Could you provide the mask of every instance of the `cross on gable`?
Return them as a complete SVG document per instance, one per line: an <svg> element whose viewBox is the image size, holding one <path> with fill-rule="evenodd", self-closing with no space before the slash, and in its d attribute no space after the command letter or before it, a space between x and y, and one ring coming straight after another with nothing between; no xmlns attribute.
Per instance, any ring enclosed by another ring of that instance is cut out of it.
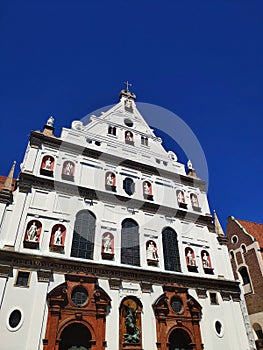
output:
<svg viewBox="0 0 263 350"><path fill-rule="evenodd" d="M125 82L124 83L126 86L126 91L129 91L129 86L132 86L132 84L128 82L128 80Z"/></svg>

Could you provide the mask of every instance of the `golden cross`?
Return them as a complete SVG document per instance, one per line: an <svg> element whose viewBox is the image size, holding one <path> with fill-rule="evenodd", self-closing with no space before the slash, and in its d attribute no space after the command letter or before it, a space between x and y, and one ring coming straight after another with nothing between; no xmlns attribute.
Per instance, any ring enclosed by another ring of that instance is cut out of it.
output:
<svg viewBox="0 0 263 350"><path fill-rule="evenodd" d="M126 91L129 91L129 86L132 86L132 84L131 84L127 81L123 83L126 85Z"/></svg>

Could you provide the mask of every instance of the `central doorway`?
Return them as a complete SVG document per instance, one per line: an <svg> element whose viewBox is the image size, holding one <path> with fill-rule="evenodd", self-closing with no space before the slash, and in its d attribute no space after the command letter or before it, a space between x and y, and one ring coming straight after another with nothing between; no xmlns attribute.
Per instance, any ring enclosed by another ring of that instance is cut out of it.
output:
<svg viewBox="0 0 263 350"><path fill-rule="evenodd" d="M92 340L91 334L87 327L80 323L73 323L65 328L62 332L61 337L60 345L59 346L59 350L87 350L91 349L91 342L90 344L91 338Z"/></svg>
<svg viewBox="0 0 263 350"><path fill-rule="evenodd" d="M170 334L169 339L169 350L187 350L191 349L191 339L187 332L183 331L185 330L178 329L176 329Z"/></svg>

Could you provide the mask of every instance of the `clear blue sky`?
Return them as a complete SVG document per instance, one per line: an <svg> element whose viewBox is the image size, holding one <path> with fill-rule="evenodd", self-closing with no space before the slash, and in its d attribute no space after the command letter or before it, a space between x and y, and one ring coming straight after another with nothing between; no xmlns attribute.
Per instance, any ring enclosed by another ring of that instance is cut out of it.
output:
<svg viewBox="0 0 263 350"><path fill-rule="evenodd" d="M40 129L51 114L55 117L56 133L59 134L62 126L70 126L72 119L80 119L91 111L118 101L118 94L125 80L131 80L138 101L152 103L168 109L180 116L194 132L205 152L209 171L209 196L211 209L216 209L224 227L228 215L263 223L262 149L263 99L263 2L255 0L159 1L109 1L25 0L21 1L1 1L0 6L0 77L1 151L0 174L6 175L14 159L21 163L30 131Z"/></svg>

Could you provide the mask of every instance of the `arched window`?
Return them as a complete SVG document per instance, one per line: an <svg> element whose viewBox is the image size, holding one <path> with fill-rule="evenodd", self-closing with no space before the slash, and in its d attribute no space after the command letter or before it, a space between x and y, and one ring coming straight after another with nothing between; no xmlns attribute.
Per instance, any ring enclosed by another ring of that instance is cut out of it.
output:
<svg viewBox="0 0 263 350"><path fill-rule="evenodd" d="M143 184L143 193L144 199L151 200L153 200L152 189L152 184L148 181L144 181Z"/></svg>
<svg viewBox="0 0 263 350"><path fill-rule="evenodd" d="M36 220L32 220L28 222L24 239L24 247L26 248L37 249L39 246L40 238L42 229L42 225L40 221Z"/></svg>
<svg viewBox="0 0 263 350"><path fill-rule="evenodd" d="M74 181L75 164L71 161L68 160L63 163L62 174L62 179L70 181Z"/></svg>
<svg viewBox="0 0 263 350"><path fill-rule="evenodd" d="M66 229L64 225L60 224L57 224L52 227L52 228L50 240L50 249L51 251L55 251L62 252L64 247L64 243L66 234Z"/></svg>
<svg viewBox="0 0 263 350"><path fill-rule="evenodd" d="M131 219L126 219L122 222L121 239L121 263L130 265L139 266L140 266L140 260L139 237L139 227L137 223L133 220Z"/></svg>
<svg viewBox="0 0 263 350"><path fill-rule="evenodd" d="M93 259L94 242L95 230L96 219L95 215L91 212L87 210L83 210L77 213L74 228L73 238L71 252L71 257L77 257L87 259Z"/></svg>
<svg viewBox="0 0 263 350"><path fill-rule="evenodd" d="M263 340L263 336L262 327L259 325L261 324L255 323L253 324L253 328L256 334L258 339Z"/></svg>
<svg viewBox="0 0 263 350"><path fill-rule="evenodd" d="M187 209L187 205L185 199L184 191L181 190L177 190L176 193L177 201L180 208Z"/></svg>
<svg viewBox="0 0 263 350"><path fill-rule="evenodd" d="M192 193L191 195L190 193L190 198L193 210L196 211L200 212L201 210L199 203L198 197L197 195Z"/></svg>
<svg viewBox="0 0 263 350"><path fill-rule="evenodd" d="M114 256L114 237L112 233L110 232L105 232L102 236L102 246L101 250L102 258L105 259L112 260Z"/></svg>
<svg viewBox="0 0 263 350"><path fill-rule="evenodd" d="M212 274L213 274L213 270L210 257L209 253L205 250L202 250L201 253L202 265L205 273Z"/></svg>
<svg viewBox="0 0 263 350"><path fill-rule="evenodd" d="M108 128L108 134L116 136L116 127L110 126Z"/></svg>
<svg viewBox="0 0 263 350"><path fill-rule="evenodd" d="M130 196L134 194L135 190L135 184L133 180L134 179L129 178L125 178L123 181L123 188L126 193Z"/></svg>
<svg viewBox="0 0 263 350"><path fill-rule="evenodd" d="M156 243L152 240L148 240L146 243L146 256L148 265L155 266L157 266L159 260L158 259L158 251Z"/></svg>
<svg viewBox="0 0 263 350"><path fill-rule="evenodd" d="M125 143L130 145L134 145L134 137L132 132L128 130L126 131L125 132Z"/></svg>
<svg viewBox="0 0 263 350"><path fill-rule="evenodd" d="M106 190L110 190L111 191L116 192L116 175L112 172L108 171L107 173L106 171L105 178L105 186Z"/></svg>
<svg viewBox="0 0 263 350"><path fill-rule="evenodd" d="M189 271L197 271L196 261L194 251L192 248L188 247L186 248L185 249L185 256L187 267Z"/></svg>
<svg viewBox="0 0 263 350"><path fill-rule="evenodd" d="M134 349L135 347L141 349L140 344L141 346L142 336L141 318L142 308L142 304L138 298L131 296L127 296L122 300L119 311L120 313L120 317L119 321L120 327L120 332L119 349L125 349L130 346Z"/></svg>
<svg viewBox="0 0 263 350"><path fill-rule="evenodd" d="M162 231L162 239L163 247L164 261L165 269L171 271L181 271L179 252L178 246L177 235L176 233L172 228L168 227Z"/></svg>
<svg viewBox="0 0 263 350"><path fill-rule="evenodd" d="M40 174L42 175L49 176L53 176L54 164L55 162L54 157L53 157L49 155L45 155L42 159L40 170Z"/></svg>
<svg viewBox="0 0 263 350"><path fill-rule="evenodd" d="M244 294L247 294L252 292L251 282L250 279L249 274L247 268L248 267L242 266L238 271L241 276L243 284Z"/></svg>

